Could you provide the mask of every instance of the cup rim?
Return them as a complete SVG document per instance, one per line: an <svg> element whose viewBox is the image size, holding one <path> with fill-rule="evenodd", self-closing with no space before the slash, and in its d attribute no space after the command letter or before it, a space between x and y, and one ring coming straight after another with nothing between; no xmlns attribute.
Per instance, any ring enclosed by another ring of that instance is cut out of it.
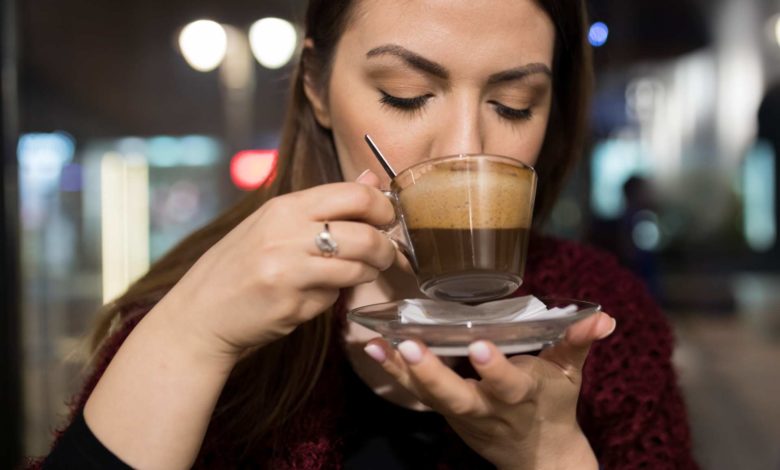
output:
<svg viewBox="0 0 780 470"><path fill-rule="evenodd" d="M487 157L494 158L505 161L507 163L524 168L531 171L536 177L538 175L534 167L514 158L502 155L486 153L461 153L459 154L455 154L431 158L414 164L398 172L393 179L394 180L398 178L402 175L420 166L428 164L437 163L449 160L464 160L476 157Z"/></svg>

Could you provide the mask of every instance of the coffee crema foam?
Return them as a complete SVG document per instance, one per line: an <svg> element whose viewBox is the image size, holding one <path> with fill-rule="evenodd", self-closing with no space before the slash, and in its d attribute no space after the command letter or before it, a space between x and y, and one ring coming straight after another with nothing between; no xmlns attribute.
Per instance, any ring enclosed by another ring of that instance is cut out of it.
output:
<svg viewBox="0 0 780 470"><path fill-rule="evenodd" d="M504 229L529 228L532 220L533 191L535 191L535 176L530 170L502 165L498 168L483 169L477 173L454 168L434 169L417 177L414 184L402 190L399 197L405 216L405 222L409 228L460 229L473 229L500 228Z"/></svg>

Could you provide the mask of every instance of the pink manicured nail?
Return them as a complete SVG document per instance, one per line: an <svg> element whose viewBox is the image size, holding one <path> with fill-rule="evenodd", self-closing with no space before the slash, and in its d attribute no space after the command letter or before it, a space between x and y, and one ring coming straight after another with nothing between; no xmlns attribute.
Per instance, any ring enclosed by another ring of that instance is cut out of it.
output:
<svg viewBox="0 0 780 470"><path fill-rule="evenodd" d="M369 356L380 364L385 362L387 358L385 352L383 348L375 344L369 344L365 346L364 350Z"/></svg>
<svg viewBox="0 0 780 470"><path fill-rule="evenodd" d="M416 342L409 340L400 343L397 347L402 356L408 363L413 364L418 364L422 359L423 353L419 346Z"/></svg>
<svg viewBox="0 0 780 470"><path fill-rule="evenodd" d="M600 336L598 339L600 340L605 338L609 336L615 331L617 324L616 319L610 316L609 319L611 320L612 324L608 331Z"/></svg>
<svg viewBox="0 0 780 470"><path fill-rule="evenodd" d="M489 346L483 341L478 341L473 343L468 347L469 353L472 359L476 362L480 364L485 364L490 361L491 357L491 352Z"/></svg>

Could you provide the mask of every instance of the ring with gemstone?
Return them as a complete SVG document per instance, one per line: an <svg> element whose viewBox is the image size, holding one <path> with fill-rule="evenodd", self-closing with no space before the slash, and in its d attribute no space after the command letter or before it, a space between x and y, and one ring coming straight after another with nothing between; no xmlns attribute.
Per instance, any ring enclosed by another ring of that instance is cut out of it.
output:
<svg viewBox="0 0 780 470"><path fill-rule="evenodd" d="M329 223L325 221L323 230L315 237L315 243L323 257L329 258L335 256L338 250L338 243L333 238L329 229Z"/></svg>

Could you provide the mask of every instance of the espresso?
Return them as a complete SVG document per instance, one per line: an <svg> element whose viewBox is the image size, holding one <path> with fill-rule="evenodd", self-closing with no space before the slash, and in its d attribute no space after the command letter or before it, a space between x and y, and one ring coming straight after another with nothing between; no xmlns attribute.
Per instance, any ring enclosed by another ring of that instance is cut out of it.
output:
<svg viewBox="0 0 780 470"><path fill-rule="evenodd" d="M423 283L435 277L461 273L490 272L513 273L521 277L527 251L529 232L528 228L486 228L472 229L409 228L409 236L415 251L418 276Z"/></svg>
<svg viewBox="0 0 780 470"><path fill-rule="evenodd" d="M441 299L469 302L501 297L509 294L521 285L532 215L536 181L534 171L528 168L486 159L477 159L436 165L414 173L402 175L394 182L414 256L416 273L422 290L430 296Z"/></svg>

